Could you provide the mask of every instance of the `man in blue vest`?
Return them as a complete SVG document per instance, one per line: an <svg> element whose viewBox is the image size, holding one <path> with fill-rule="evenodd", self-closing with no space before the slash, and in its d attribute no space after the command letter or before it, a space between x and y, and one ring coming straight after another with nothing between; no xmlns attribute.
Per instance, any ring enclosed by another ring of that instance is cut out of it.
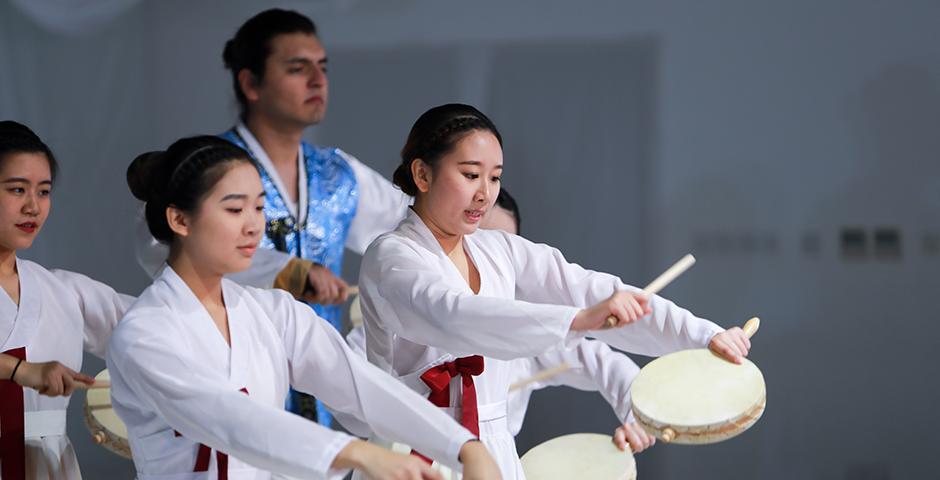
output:
<svg viewBox="0 0 940 480"><path fill-rule="evenodd" d="M347 300L349 285L339 277L345 247L361 255L374 238L395 228L407 211L409 200L385 178L338 148L313 145L302 139L304 130L319 123L325 115L328 99L327 57L311 19L293 11L271 9L260 13L245 22L225 45L223 56L226 68L231 72L235 95L241 110L238 123L221 135L249 152L258 165L265 191L266 232L249 270L232 276L233 280L252 286L282 288L310 304L318 314L339 329L341 325L341 304ZM294 392L289 403L292 410L327 426L332 422L330 414L308 396ZM155 242L143 233L139 260L151 274L167 255L155 248Z"/></svg>

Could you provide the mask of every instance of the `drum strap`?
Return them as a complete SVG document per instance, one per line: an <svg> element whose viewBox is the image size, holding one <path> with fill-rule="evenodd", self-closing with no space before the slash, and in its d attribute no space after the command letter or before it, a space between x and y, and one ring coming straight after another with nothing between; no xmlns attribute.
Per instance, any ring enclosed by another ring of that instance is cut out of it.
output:
<svg viewBox="0 0 940 480"><path fill-rule="evenodd" d="M11 480L25 480L25 436L23 387L8 379L1 379L0 384L0 478ZM25 346L2 352L25 361L26 357L26 351Z"/></svg>
<svg viewBox="0 0 940 480"><path fill-rule="evenodd" d="M197 457L193 472L208 472L212 449L204 444L199 444L198 448ZM228 480L228 455L220 451L216 451L217 462L218 480ZM249 394L247 388L243 388L239 391L247 395ZM175 436L179 437L183 436L177 431L175 431Z"/></svg>
<svg viewBox="0 0 940 480"><path fill-rule="evenodd" d="M443 363L427 370L420 377L422 381L430 387L429 401L437 407L450 407L450 381L459 375L462 381L461 416L460 423L479 438L479 420L477 399L473 377L481 374L484 370L484 358L478 354ZM413 452L430 463L430 459L420 454Z"/></svg>

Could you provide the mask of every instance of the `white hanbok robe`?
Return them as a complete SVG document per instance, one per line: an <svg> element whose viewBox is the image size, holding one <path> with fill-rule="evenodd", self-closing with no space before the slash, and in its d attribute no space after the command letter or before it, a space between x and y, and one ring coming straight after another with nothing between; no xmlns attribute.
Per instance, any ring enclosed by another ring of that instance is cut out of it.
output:
<svg viewBox="0 0 940 480"><path fill-rule="evenodd" d="M589 271L566 261L560 251L505 232L480 229L464 238L465 249L481 274L480 292L475 295L421 219L412 210L395 231L380 236L366 251L360 272L360 291L369 360L396 377L425 398L431 390L418 378L429 368L460 357L483 354L486 368L475 380L481 439L499 464L505 480L524 478L507 419L508 386L518 377L512 360L539 356L554 349L570 347L570 341L581 336L568 334L575 315L582 309L604 300L617 291L641 291L608 274ZM590 333L594 337L623 350L653 357L681 349L704 347L722 328L656 295L650 299L652 313L625 327ZM460 377L450 384L451 406L460 405Z"/></svg>
<svg viewBox="0 0 940 480"><path fill-rule="evenodd" d="M305 305L292 299L286 292L243 287L227 279L221 282L232 344L228 345L197 297L172 268L166 266L154 284L145 291L114 332L106 359L111 373L113 407L127 426L139 480L188 480L217 478L221 452L227 454L229 480L268 479L277 474L308 478L342 478L347 472L330 468L336 456L354 437L324 427L283 410L283 400L290 386L316 396L334 410L358 417L378 433L420 446L440 462L459 470L458 451L473 435L411 391L351 351L336 330ZM204 472L194 472L198 451L210 449L215 452Z"/></svg>
<svg viewBox="0 0 940 480"><path fill-rule="evenodd" d="M133 297L120 294L110 287L80 274L61 270L48 270L36 263L18 258L16 262L20 288L19 306L4 291L0 292L0 353L25 346L26 360L30 362L57 361L75 371L82 370L83 350L103 358L113 329L133 301ZM66 412L71 396L52 397L41 395L33 389L23 388L23 394L26 460L26 478L30 480L72 480L82 478L73 448L66 434Z"/></svg>

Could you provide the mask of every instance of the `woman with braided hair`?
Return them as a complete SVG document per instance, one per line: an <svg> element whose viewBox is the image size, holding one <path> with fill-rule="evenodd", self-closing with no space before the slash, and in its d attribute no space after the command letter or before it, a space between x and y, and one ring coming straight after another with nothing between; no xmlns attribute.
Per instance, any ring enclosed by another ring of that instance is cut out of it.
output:
<svg viewBox="0 0 940 480"><path fill-rule="evenodd" d="M146 219L153 237L170 245L170 256L153 284L145 290L114 332L107 357L112 383L112 406L126 425L139 480L220 478L262 480L288 475L303 478L340 479L353 467L373 479L440 479L439 475L415 457L394 453L282 410L288 386L315 395L331 408L359 419L381 434L420 446L436 459L476 479L499 479L498 469L484 447L472 434L396 381L351 351L334 328L284 290L243 287L222 276L248 268L264 230L264 190L257 170L246 151L218 137L204 136L179 139L164 152L141 154L128 169L128 182L133 194L145 202Z"/></svg>
<svg viewBox="0 0 940 480"><path fill-rule="evenodd" d="M733 361L747 353L747 341L740 329L725 330L660 297L646 298L640 289L627 285L612 275L590 271L566 261L560 251L502 231L477 229L481 220L498 196L503 165L502 140L494 124L475 108L457 103L431 108L414 123L402 152L402 162L394 175L394 183L416 199L409 215L394 231L382 235L369 246L363 260L359 279L368 359L459 420L484 443L496 459L504 479L523 479L524 475L506 419L508 389L515 376L513 359L557 354L588 334L626 351L655 356L686 348L710 347ZM605 327L609 316L617 318L612 328Z"/></svg>

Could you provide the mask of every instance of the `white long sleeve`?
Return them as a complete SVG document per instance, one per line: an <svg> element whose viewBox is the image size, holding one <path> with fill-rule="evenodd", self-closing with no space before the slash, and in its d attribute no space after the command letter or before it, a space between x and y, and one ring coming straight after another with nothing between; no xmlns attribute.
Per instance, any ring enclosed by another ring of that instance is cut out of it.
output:
<svg viewBox="0 0 940 480"><path fill-rule="evenodd" d="M464 443L475 438L472 434L422 397L370 363L360 354L350 349L339 333L319 317L307 306L295 301L285 292L273 291L268 295L258 298L260 302L270 297L271 304L261 303L264 309L271 312L277 328L282 334L290 363L291 383L294 388L311 394L322 401L331 409L356 417L382 438L403 442L455 469L460 469L459 452Z"/></svg>
<svg viewBox="0 0 940 480"><path fill-rule="evenodd" d="M500 232L494 232L502 236L508 248L516 270L516 298L536 302L560 303L581 308L592 306L606 299L619 290L640 293L641 289L626 284L613 275L588 270L567 261L558 249L540 244L535 244L521 237ZM707 320L697 317L690 312L657 295L653 295L650 301L652 313L625 327L607 330L592 331L588 335L606 342L622 350L649 356L659 356L679 350L705 347L716 333L723 331L721 327Z"/></svg>
<svg viewBox="0 0 940 480"><path fill-rule="evenodd" d="M119 293L109 286L81 274L63 270L51 270L51 273L69 289L71 294L75 295L79 307L84 321L84 350L104 359L107 346L114 328L134 301L134 297Z"/></svg>

